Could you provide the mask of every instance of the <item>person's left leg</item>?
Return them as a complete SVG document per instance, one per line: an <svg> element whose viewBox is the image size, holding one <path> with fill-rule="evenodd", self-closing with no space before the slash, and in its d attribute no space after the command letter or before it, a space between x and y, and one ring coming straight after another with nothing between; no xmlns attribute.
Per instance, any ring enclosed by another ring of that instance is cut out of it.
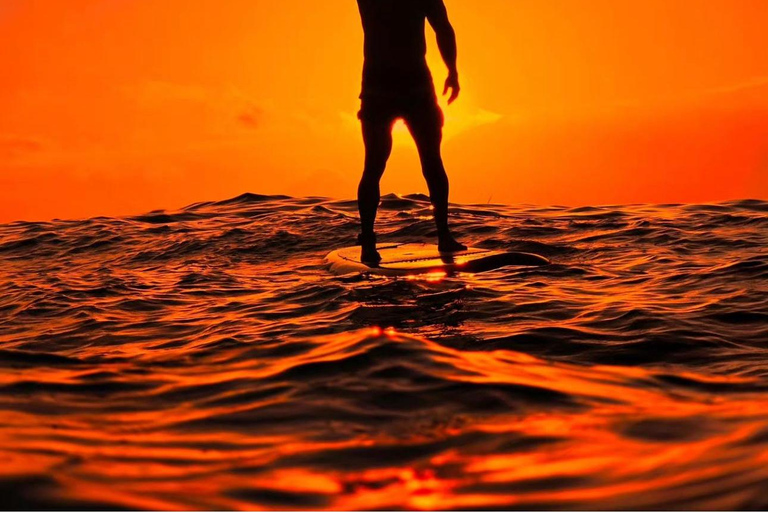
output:
<svg viewBox="0 0 768 512"><path fill-rule="evenodd" d="M365 149L365 162L363 174L358 189L358 204L361 223L361 232L358 240L362 248L361 261L368 263L378 263L382 259L376 248L376 238L374 226L380 199L380 182L392 149L391 121L387 118L381 118L361 116L362 130Z"/></svg>
<svg viewBox="0 0 768 512"><path fill-rule="evenodd" d="M422 171L427 183L434 212L434 216L438 234L440 251L449 252L467 250L466 246L456 241L450 231L448 223L449 183L441 155L442 132L443 116L438 106L429 104L424 108L416 108L406 119L406 123L413 137L417 147L422 167Z"/></svg>

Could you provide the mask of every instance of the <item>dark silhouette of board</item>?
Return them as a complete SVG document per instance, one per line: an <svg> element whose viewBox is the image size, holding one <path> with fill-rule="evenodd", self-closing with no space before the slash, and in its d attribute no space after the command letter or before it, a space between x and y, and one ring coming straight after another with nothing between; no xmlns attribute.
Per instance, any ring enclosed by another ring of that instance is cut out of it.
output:
<svg viewBox="0 0 768 512"><path fill-rule="evenodd" d="M550 263L548 259L542 256L529 253L498 251L470 247L465 251L450 253L441 253L436 245L424 244L381 244L377 248L383 260L377 264L364 263L360 261L361 250L359 246L340 249L332 252L325 258L331 269L336 274L363 273L370 273L389 276L404 276L440 272L450 274L460 272L475 273L493 270L507 266L542 266Z"/></svg>

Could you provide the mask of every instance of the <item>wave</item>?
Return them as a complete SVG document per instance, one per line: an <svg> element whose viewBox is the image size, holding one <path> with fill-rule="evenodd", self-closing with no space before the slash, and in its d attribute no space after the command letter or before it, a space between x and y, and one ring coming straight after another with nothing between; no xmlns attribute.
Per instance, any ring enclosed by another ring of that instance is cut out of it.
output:
<svg viewBox="0 0 768 512"><path fill-rule="evenodd" d="M129 217L0 225L0 415L4 471L0 483L6 505L19 508L178 509L325 509L648 509L765 508L768 383L768 270L765 245L768 203L750 200L704 205L615 205L583 207L512 205L453 205L450 218L459 237L477 247L539 253L554 261L544 268L504 268L479 274L430 279L396 279L368 275L334 276L325 269L322 258L333 249L354 244L358 227L355 201L246 194L232 199ZM436 236L426 195L386 195L377 224L382 241L428 241Z"/></svg>

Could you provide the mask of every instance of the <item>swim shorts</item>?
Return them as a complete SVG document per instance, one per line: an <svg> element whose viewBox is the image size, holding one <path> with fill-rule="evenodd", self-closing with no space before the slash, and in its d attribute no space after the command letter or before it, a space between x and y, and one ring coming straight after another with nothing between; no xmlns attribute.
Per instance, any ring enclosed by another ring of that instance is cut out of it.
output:
<svg viewBox="0 0 768 512"><path fill-rule="evenodd" d="M444 115L433 92L409 95L378 95L362 96L361 101L361 108L357 117L363 122L391 124L398 119L403 119L407 125L429 125L442 127L444 123Z"/></svg>

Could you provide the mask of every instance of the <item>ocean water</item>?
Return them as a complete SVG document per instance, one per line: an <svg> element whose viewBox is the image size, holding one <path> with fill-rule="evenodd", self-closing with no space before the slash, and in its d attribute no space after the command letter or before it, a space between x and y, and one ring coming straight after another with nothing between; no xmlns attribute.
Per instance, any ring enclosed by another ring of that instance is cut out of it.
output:
<svg viewBox="0 0 768 512"><path fill-rule="evenodd" d="M322 261L327 252L353 242L357 227L355 202L244 195L227 201L196 204L182 210L125 217L0 225L0 508L317 509L768 509L768 203L755 200L702 205L638 205L580 208L490 205L453 206L450 217L461 239L479 247L535 252L553 260L547 268L505 268L481 274L399 279L328 273ZM422 242L434 236L428 200L422 196L384 197L378 227L382 241Z"/></svg>

